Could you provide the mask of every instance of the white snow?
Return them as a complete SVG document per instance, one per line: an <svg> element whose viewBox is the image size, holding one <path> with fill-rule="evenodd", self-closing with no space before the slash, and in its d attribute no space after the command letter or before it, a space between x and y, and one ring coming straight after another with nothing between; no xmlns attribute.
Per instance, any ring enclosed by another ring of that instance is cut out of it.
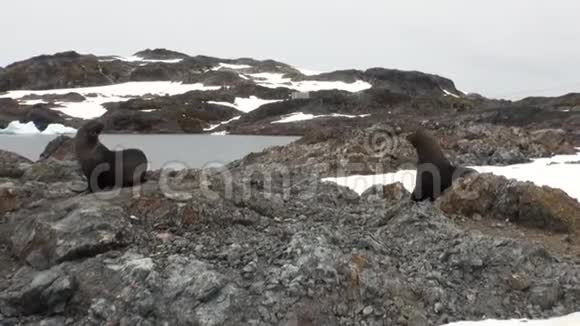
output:
<svg viewBox="0 0 580 326"><path fill-rule="evenodd" d="M335 113L327 115L319 115L307 114L300 112L295 112L281 117L281 119L276 121L271 122L272 124L277 123L289 123L293 122L309 120L324 117L333 117L356 118L360 118L369 116L371 114L353 115L339 114Z"/></svg>
<svg viewBox="0 0 580 326"><path fill-rule="evenodd" d="M29 105L44 104L49 103L45 101L40 99L36 99L38 100L21 100L20 99L19 104L24 105Z"/></svg>
<svg viewBox="0 0 580 326"><path fill-rule="evenodd" d="M444 91L445 96L451 96L456 98L460 98L460 96L451 92L447 90L442 88L443 93Z"/></svg>
<svg viewBox="0 0 580 326"><path fill-rule="evenodd" d="M204 131L210 131L215 129L220 126L228 124L233 121L238 120L242 117L241 116L237 116L228 120L221 122L218 124L212 125L208 128L205 128Z"/></svg>
<svg viewBox="0 0 580 326"><path fill-rule="evenodd" d="M251 68L253 66L241 64L235 64L219 63L219 65L211 69L212 70L216 71L221 69L223 68L234 69L234 70Z"/></svg>
<svg viewBox="0 0 580 326"><path fill-rule="evenodd" d="M258 98L255 96L251 96L248 98L236 97L235 101L233 104L229 102L209 101L207 103L220 105L227 106L231 107L243 112L247 113L252 111L258 108L263 105L271 103L279 102L284 100L267 100Z"/></svg>
<svg viewBox="0 0 580 326"><path fill-rule="evenodd" d="M465 321L450 323L442 326L576 326L580 325L580 312L579 312L568 315L549 319L537 320L519 319L503 320L499 320L491 319L480 321Z"/></svg>
<svg viewBox="0 0 580 326"><path fill-rule="evenodd" d="M491 173L522 181L529 181L534 183L539 186L547 186L562 189L570 196L580 200L580 163L572 164L570 163L580 161L580 152L574 155L560 155L549 158L542 158L533 160L533 162L508 166L470 166L479 172L484 173ZM356 175L332 178L326 178L322 181L334 182L340 185L347 187L360 194L372 186L378 184L386 185L401 181L407 190L413 191L415 183L416 170L400 170L395 173L391 173L374 175Z"/></svg>
<svg viewBox="0 0 580 326"><path fill-rule="evenodd" d="M111 85L91 87L77 88L42 90L20 90L10 91L0 97L7 97L15 99L20 99L27 95L34 94L39 95L56 94L60 95L75 92L85 96L86 100L82 102L56 102L62 107L57 107L52 109L59 111L76 118L89 119L99 117L105 113L106 109L101 105L108 102L118 102L128 100L132 98L144 96L148 94L155 95L173 95L182 94L194 90L217 90L221 86L205 86L201 83L191 84L184 84L179 82L161 81L154 81L150 82L131 82Z"/></svg>
<svg viewBox="0 0 580 326"><path fill-rule="evenodd" d="M128 62L135 62L154 63L178 63L184 60L182 59L144 59L143 57L137 56L131 56L127 57L119 56L114 56L113 59L102 59L98 61L105 62L117 60Z"/></svg>
<svg viewBox="0 0 580 326"><path fill-rule="evenodd" d="M42 132L38 130L33 122L23 123L18 122L20 121L13 121L4 129L0 129L0 134L25 135L36 135L40 134L45 135L71 134L76 133L76 129L59 124L49 124L46 129Z"/></svg>
<svg viewBox="0 0 580 326"><path fill-rule="evenodd" d="M353 83L347 83L339 81L314 81L310 80L304 81L293 81L289 78L285 78L283 73L259 73L255 74L248 74L253 78L255 83L262 86L270 88L285 87L303 92L338 89L351 92L356 92L368 89L372 87L372 85L364 81L358 80Z"/></svg>
<svg viewBox="0 0 580 326"><path fill-rule="evenodd" d="M180 82L160 81L153 81L149 82L131 82L102 86L78 88L57 89L43 90L19 90L9 91L0 97L9 97L17 99L30 94L43 95L53 94L62 95L74 92L86 96L89 94L96 94L107 97L132 97L143 96L148 94L165 95L173 95L182 94L189 91L196 90L217 90L221 86L205 86L199 83L193 84L184 84Z"/></svg>

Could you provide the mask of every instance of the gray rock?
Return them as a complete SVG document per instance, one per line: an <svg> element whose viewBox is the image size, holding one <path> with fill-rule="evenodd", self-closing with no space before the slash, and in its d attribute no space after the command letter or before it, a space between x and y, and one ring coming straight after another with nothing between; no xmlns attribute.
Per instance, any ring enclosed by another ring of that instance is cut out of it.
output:
<svg viewBox="0 0 580 326"><path fill-rule="evenodd" d="M67 302L73 295L77 288L77 284L75 280L61 271L57 268L40 272L35 271L27 268L22 268L11 281L9 287L0 294L0 310L5 316L28 315L41 313L62 312Z"/></svg>
<svg viewBox="0 0 580 326"><path fill-rule="evenodd" d="M107 203L87 198L80 198L64 208L29 216L19 224L11 238L14 253L24 261L39 269L44 269L61 262L90 257L117 247L126 246L131 240L131 226L125 213L121 208Z"/></svg>

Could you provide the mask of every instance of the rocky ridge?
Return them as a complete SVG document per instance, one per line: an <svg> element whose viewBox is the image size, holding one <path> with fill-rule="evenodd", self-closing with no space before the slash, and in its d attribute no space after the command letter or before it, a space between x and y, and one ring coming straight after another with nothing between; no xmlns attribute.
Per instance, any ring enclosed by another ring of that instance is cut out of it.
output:
<svg viewBox="0 0 580 326"><path fill-rule="evenodd" d="M70 88L70 94L29 95L16 100L0 98L0 129L15 120L25 123L31 121L42 131L50 123L58 123L77 128L83 121L58 111L69 103L88 102L87 96L96 96L100 94L75 94L74 89L79 87L117 85L128 82L151 82L168 81L200 85L213 89L177 95L151 94L132 96L125 101L117 99L105 105L106 132L125 133L208 133L212 132L240 134L287 135L303 135L310 130L338 127L353 128L369 127L379 122L397 124L404 128L418 122L416 117L435 123L446 123L450 121L479 122L536 129L562 129L575 135L575 143L580 141L578 133L579 113L576 93L556 98L529 98L514 102L488 99L476 94L462 94L450 79L420 72L380 68L361 70L344 70L307 75L287 64L272 60L257 60L249 58L228 59L199 55L195 56L164 49L147 49L136 53L131 57L83 55L73 51L39 56L12 64L0 70L0 92L22 89L39 90ZM278 100L265 105L258 102L251 112L240 110L237 99ZM296 114L312 115L312 119L281 123L272 123ZM357 83L368 85L366 89L340 90L340 87L351 87ZM224 123L239 115L240 120Z"/></svg>

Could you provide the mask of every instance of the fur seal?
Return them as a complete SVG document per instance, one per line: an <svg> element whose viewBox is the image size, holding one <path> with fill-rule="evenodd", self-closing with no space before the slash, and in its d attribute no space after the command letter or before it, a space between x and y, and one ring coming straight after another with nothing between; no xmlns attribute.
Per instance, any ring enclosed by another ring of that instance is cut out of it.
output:
<svg viewBox="0 0 580 326"><path fill-rule="evenodd" d="M415 201L422 201L428 199L433 201L447 189L452 183L455 179L478 172L469 168L454 166L445 156L439 144L432 135L423 129L419 129L406 138L415 147L418 157L416 183L411 199Z"/></svg>
<svg viewBox="0 0 580 326"><path fill-rule="evenodd" d="M95 192L112 188L130 187L145 182L145 176L148 164L147 156L140 149L129 149L118 151L112 151L99 142L99 137L105 125L99 121L93 120L85 124L78 130L74 140L75 152L77 159L81 166L82 171L88 181L88 188L89 192Z"/></svg>

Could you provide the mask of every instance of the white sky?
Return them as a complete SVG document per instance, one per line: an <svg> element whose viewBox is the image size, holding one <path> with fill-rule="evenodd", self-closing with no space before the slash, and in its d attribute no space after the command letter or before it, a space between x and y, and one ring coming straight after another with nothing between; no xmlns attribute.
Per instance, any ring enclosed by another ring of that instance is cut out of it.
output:
<svg viewBox="0 0 580 326"><path fill-rule="evenodd" d="M333 0L301 0L191 1L181 0L147 1L123 0L77 1L3 0L0 28L3 32L0 66L36 55L73 49L83 53L128 55L145 48L165 47L189 53L226 57L272 58L300 67L322 70L379 66L436 73L453 79L459 89L492 97L517 98L533 95L556 95L580 90L580 0L488 0L484 1L438 0L361 0L355 1Z"/></svg>

